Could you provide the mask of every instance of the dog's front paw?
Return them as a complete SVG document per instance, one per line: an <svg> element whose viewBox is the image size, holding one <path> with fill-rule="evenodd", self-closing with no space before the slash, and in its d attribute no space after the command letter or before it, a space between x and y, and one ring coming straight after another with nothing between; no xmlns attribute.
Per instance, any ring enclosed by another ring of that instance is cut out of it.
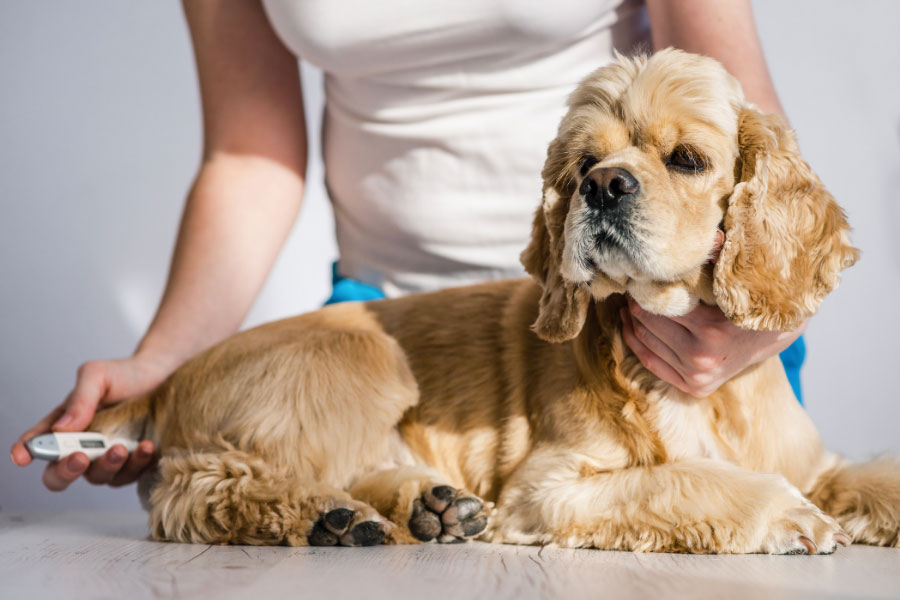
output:
<svg viewBox="0 0 900 600"><path fill-rule="evenodd" d="M836 520L824 513L814 505L804 499L801 504L786 511L771 523L761 548L762 552L773 554L832 554L836 549L838 544L846 546L853 542L851 537L843 530Z"/></svg>
<svg viewBox="0 0 900 600"><path fill-rule="evenodd" d="M422 541L436 540L440 543L458 543L479 534L485 530L488 520L483 501L475 496L447 485L438 485L428 489L414 501L412 512L408 524L409 529L413 536Z"/></svg>
<svg viewBox="0 0 900 600"><path fill-rule="evenodd" d="M371 546L383 543L392 525L375 511L364 505L356 510L346 507L336 508L322 514L309 533L307 540L310 546Z"/></svg>

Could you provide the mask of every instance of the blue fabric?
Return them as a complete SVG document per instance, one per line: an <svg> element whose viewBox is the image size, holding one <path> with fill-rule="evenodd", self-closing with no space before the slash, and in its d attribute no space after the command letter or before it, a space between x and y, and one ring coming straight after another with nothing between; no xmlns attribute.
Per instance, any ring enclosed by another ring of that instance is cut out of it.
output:
<svg viewBox="0 0 900 600"><path fill-rule="evenodd" d="M349 301L364 301L380 299L386 297L379 288L339 275L337 261L332 266L333 291L325 305ZM779 355L797 400L803 405L800 377L800 369L805 360L806 350L804 339L801 335L795 342Z"/></svg>
<svg viewBox="0 0 900 600"><path fill-rule="evenodd" d="M779 355L786 372L788 378L798 402L803 405L802 391L800 377L800 370L805 360L806 352L806 348L803 336L801 336L790 346Z"/></svg>
<svg viewBox="0 0 900 600"><path fill-rule="evenodd" d="M380 299L385 297L384 293L379 289L373 286L351 279L341 276L338 271L338 263L334 262L332 266L332 279L333 289L331 295L325 303L326 305L349 301L364 301Z"/></svg>

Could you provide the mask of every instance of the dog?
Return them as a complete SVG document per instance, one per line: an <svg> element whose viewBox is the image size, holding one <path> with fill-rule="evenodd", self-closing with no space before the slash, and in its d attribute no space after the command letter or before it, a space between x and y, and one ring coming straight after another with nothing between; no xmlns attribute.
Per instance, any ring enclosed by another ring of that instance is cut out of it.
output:
<svg viewBox="0 0 900 600"><path fill-rule="evenodd" d="M522 261L531 278L491 283L393 299L337 305L239 333L188 361L154 391L97 413L90 429L112 435L154 440L161 452L157 470L141 483L149 495L149 525L154 539L196 543L360 546L382 543L456 542L474 538L495 542L639 551L709 553L829 553L850 542L900 546L900 463L890 458L857 465L825 450L811 419L798 404L777 356L748 368L705 398L690 397L647 371L623 341L620 313L628 293L647 311L663 315L683 315L700 302L717 306L740 328L791 331L811 315L857 257L844 213L803 160L784 118L761 112L745 101L739 84L715 60L670 49L648 56L618 58L590 75L574 92L543 167L543 196ZM726 239L714 264L709 260L722 229Z"/></svg>

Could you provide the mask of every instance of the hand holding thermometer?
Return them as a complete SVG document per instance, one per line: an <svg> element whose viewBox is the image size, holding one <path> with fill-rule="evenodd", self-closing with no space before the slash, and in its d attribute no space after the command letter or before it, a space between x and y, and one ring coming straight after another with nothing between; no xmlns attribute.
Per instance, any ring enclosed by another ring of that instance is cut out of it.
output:
<svg viewBox="0 0 900 600"><path fill-rule="evenodd" d="M113 439L108 438L102 434L94 432L69 432L67 433L49 433L36 436L27 441L25 445L33 458L51 461L60 460L76 452L84 452L92 462L101 456L114 445L121 444L131 453L138 447L138 441L117 438Z"/></svg>

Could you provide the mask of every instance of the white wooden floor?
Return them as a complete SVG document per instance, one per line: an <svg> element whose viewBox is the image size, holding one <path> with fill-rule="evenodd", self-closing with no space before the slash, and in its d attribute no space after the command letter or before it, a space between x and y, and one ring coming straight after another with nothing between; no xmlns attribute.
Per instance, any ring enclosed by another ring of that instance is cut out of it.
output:
<svg viewBox="0 0 900 600"><path fill-rule="evenodd" d="M112 598L129 600L143 598L249 598L253 600L274 600L280 598L450 599L476 598L528 600L534 598L766 598L900 598L900 550L853 546L829 556L693 556L488 545L481 543L361 548L334 548L236 547L172 544L147 541L144 514L75 512L48 514L20 514L0 512L0 599Z"/></svg>

